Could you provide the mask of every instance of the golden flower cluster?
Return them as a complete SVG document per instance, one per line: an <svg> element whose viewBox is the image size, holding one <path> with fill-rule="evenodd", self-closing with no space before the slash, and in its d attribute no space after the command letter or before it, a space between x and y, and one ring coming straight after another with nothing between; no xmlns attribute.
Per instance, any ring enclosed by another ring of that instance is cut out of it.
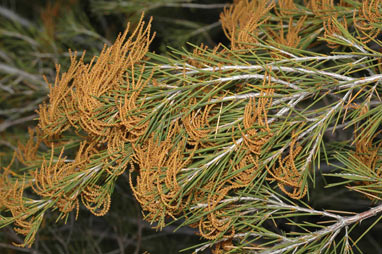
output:
<svg viewBox="0 0 382 254"><path fill-rule="evenodd" d="M137 97L150 78L146 79L136 75L135 67L144 57L153 38L150 34L150 21L146 26L142 19L128 38L129 27L116 40L112 46L103 48L101 54L86 65L83 61L83 56L77 60L75 54L71 54L71 64L67 72L60 74L60 69L58 65L55 84L50 86L49 102L41 104L38 111L39 123L37 127L29 130L30 138L25 144L19 144L15 157L23 164L32 168L23 175L18 175L11 170L12 163L3 170L1 177L1 209L11 212L15 231L26 236L23 246L32 244L39 225L47 208L56 209L60 212L60 218L65 220L74 209L78 218L80 201L94 215L101 216L107 213L111 202L107 184L95 181L91 177L96 176L98 171L106 173L114 178L123 173L130 162L128 158L130 154L125 149L125 144L132 142L144 133L147 124L140 124L145 115L137 116L128 112L134 112L141 105L137 103ZM66 139L66 133L75 133L81 142L75 144L76 150L74 159L69 159L65 153L66 147L73 145L71 139ZM33 194L41 199L34 201L26 197L24 192L27 188L33 190ZM38 154L42 143L50 150L50 155ZM125 94L114 93L123 87ZM141 63L141 71L145 68Z"/></svg>
<svg viewBox="0 0 382 254"><path fill-rule="evenodd" d="M281 191L291 198L295 199L299 199L303 198L306 194L308 189L307 185L303 185L303 181L301 173L296 166L296 159L297 155L301 152L302 146L296 143L295 137L293 137L290 146L290 150L287 156L278 158L278 164L274 164L271 168L266 167L268 172L270 176L269 179L272 180L276 180L279 187Z"/></svg>
<svg viewBox="0 0 382 254"><path fill-rule="evenodd" d="M352 160L355 165L360 165L359 167L363 170L362 174L367 180L357 181L356 184L358 186L348 186L349 189L352 189L361 193L368 198L375 201L378 200L382 200L382 196L380 193L382 190L381 185L382 187L382 143L380 139L382 132L381 130L377 130L373 135L368 134L374 132L368 132L369 128L364 128L357 126L359 128L354 130L355 144L355 151L351 154L353 155ZM368 110L366 107L362 108L360 116L367 114ZM369 188L362 188L362 186L366 186Z"/></svg>
<svg viewBox="0 0 382 254"><path fill-rule="evenodd" d="M354 10L353 15L354 24L356 28L360 31L359 39L365 43L369 42L376 38L382 30L373 24L379 24L382 20L382 13L380 12L380 8L382 1L378 0L366 0L362 2L362 6L357 9L359 10Z"/></svg>
<svg viewBox="0 0 382 254"><path fill-rule="evenodd" d="M226 35L230 40L232 49L239 49L252 48L254 45L249 45L244 43L256 43L257 39L250 34L255 34L259 33L258 27L269 19L268 13L275 7L274 1L258 1L240 0L236 0L233 5L225 9L220 18L222 23L222 28Z"/></svg>
<svg viewBox="0 0 382 254"><path fill-rule="evenodd" d="M16 155L20 162L32 168L23 177L9 170L11 166L4 168L0 180L1 208L12 213L15 230L26 236L26 245L32 244L39 224L44 216L39 210L43 205L61 211L61 219L66 219L71 211L75 211L78 216L80 202L94 215L101 216L107 213L111 204L111 189L116 177L128 171L132 192L144 211L146 220L159 222L158 227L163 227L168 217L175 219L182 215L189 216L198 213L199 219L192 224L203 238L210 240L226 239L217 245L216 253L231 248L232 239L237 231L231 214L235 206L221 202L236 192L249 186L262 174L270 182L275 182L283 193L293 199L301 199L307 194L308 186L303 184L302 173L296 161L303 148L293 131L291 135L289 149L275 158L275 163L270 166L262 164L264 155L272 148L268 145L277 134L268 115L273 114L273 97L278 88L271 82L274 72L265 68L263 82L253 82L247 81L232 85L234 93L241 92L244 87L251 87L260 94L243 100L232 108L240 110L240 121L229 123L229 128L220 127L220 119L224 118L222 98L233 91L223 89L225 82L212 83L215 77L207 77L201 72L192 77L196 80L210 82L205 87L180 82L175 93L190 86L190 94L198 93L199 97L183 96L183 102L171 102L171 95L157 101L150 96L161 98L161 94L145 94L145 89L166 86L154 77L155 71L145 65L148 50L153 38L150 34L150 22L145 26L142 19L128 38L128 29L118 37L113 45L105 48L88 65L71 53L71 67L62 75L57 65L57 75L54 85L50 85L49 102L41 105L39 109L39 123L36 129L30 131L30 140L24 145L20 144ZM277 26L277 30L266 29L275 39L275 43L283 46L297 48L301 47L301 35L314 15L319 16L325 31L324 37L329 37L340 32L335 26L330 15L335 6L330 0L303 2L314 14L306 15L305 9L291 1L258 1L237 0L221 14L222 28L230 40L232 50L252 50L264 31L258 28L264 24ZM377 34L379 30L367 24L379 19L379 13L363 5L354 18L358 29ZM374 168L379 157L370 141L361 140L356 146L355 156L369 167ZM202 63L227 52L219 46L213 50L213 54L205 55L206 46L194 51L186 63L197 68L209 68ZM74 146L74 159L68 159L65 148L72 146L69 133L76 136L78 142ZM216 146L225 153L236 153L231 159L214 160ZM41 199L36 203L23 195L25 188L29 188ZM167 112L170 119L151 120L150 116L162 110ZM42 142L51 150L49 156L37 153ZM280 51L270 47L270 55L276 58L280 56ZM199 104L200 95L212 95ZM221 66L213 66L217 74L222 74ZM179 103L185 106L173 109L170 105ZM297 20L289 16L296 13L300 14ZM338 47L334 42L328 42L329 47ZM186 67L180 75L186 76ZM346 6L342 1L338 6ZM202 207L201 211L192 207ZM162 109L158 104L167 106ZM269 15L273 10L276 15ZM233 145L227 148L226 143Z"/></svg>
<svg viewBox="0 0 382 254"><path fill-rule="evenodd" d="M333 0L315 0L303 1L303 4L298 5L295 1L288 0L274 1L263 1L235 0L233 4L222 12L220 16L223 29L226 35L230 40L232 49L249 49L253 47L264 32L259 29L260 26L265 27L267 31L272 37L271 43L279 44L295 48L299 48L301 35L313 20L321 19L324 32L324 38L334 36L342 35L342 31L337 27L336 23L342 25L346 31L350 20L344 16L351 10L353 14L351 21L358 33L357 38L363 42L368 43L377 37L381 31L375 24L380 23L382 18L379 7L382 2L378 0L356 1L352 4L347 1L341 0L335 3ZM339 46L337 42L327 39L328 47L335 48ZM296 24L293 17L299 17ZM278 27L272 26L276 23L281 23ZM289 25L284 25L287 20Z"/></svg>

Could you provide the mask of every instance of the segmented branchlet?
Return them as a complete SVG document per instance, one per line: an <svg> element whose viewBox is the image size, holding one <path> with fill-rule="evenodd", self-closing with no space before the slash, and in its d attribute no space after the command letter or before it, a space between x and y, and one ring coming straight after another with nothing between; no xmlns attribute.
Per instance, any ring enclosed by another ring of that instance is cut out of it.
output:
<svg viewBox="0 0 382 254"><path fill-rule="evenodd" d="M339 245L349 248L348 227L382 212L382 206L377 206L365 212L346 217L334 212L315 210L299 200L308 201L318 163L328 156L326 149L334 154L329 158L343 163L339 173L329 175L344 178L347 187L363 194L375 202L381 200L381 177L380 106L381 54L366 47L380 33L379 26L373 26L380 18L378 1L351 2L305 1L303 5L290 1L258 1L238 0L224 10L220 17L223 29L230 42L230 48L219 45L212 49L202 45L191 52L174 50L171 58L150 53L149 46L153 39L150 31L151 20L145 25L143 18L129 36L129 28L88 64L71 52L71 66L63 74L58 66L55 84L50 86L49 101L39 106L39 125L30 131L30 140L20 145L14 157L29 168L23 174L12 171L12 163L3 169L0 179L1 225L13 224L17 232L26 236L23 246L31 245L47 210L59 210L59 219L66 220L73 211L77 218L81 203L95 216L103 216L109 211L115 183L119 176L127 173L132 193L141 206L145 219L162 229L169 220L184 219L184 224L195 228L206 243L195 250L195 254L213 245L215 253L231 251L241 252L272 253L336 251ZM339 128L355 128L352 142L332 142L324 137ZM294 220L290 217L307 216L330 217L330 226ZM278 228L277 223L287 221L304 230L296 232ZM341 230L345 230L343 241L336 240ZM43 145L47 151L38 152Z"/></svg>

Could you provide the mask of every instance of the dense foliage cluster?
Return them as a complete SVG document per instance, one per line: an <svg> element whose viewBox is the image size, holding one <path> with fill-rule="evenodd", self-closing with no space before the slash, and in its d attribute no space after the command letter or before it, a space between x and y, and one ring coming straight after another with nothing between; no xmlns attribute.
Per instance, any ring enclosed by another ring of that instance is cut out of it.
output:
<svg viewBox="0 0 382 254"><path fill-rule="evenodd" d="M24 144L20 143L11 163L2 169L0 181L0 222L3 227L12 224L16 232L25 236L23 246L31 246L46 214L53 210L60 212L58 218L67 221L71 214L78 218L81 204L96 216L104 216L113 204L111 200L118 178L127 174L132 193L140 205L145 219L161 229L178 220L182 225L195 228L204 242L190 248L195 254L212 248L215 253L359 253L362 249L356 245L382 219L382 183L381 116L382 45L378 38L381 33L381 1L284 1L238 0L225 8L220 17L222 28L230 42L229 48L220 44L213 48L194 46L193 51L172 49L167 56L150 52L149 47L155 35L151 31L151 20L144 22L142 17L133 29L129 27L109 46L105 45L100 54L87 63L75 53L70 52L70 65L64 73L58 66L54 84L49 84L49 100L39 105L37 126L29 131L30 139ZM317 208L319 184L367 202L368 206L336 211L324 202ZM364 233L352 235L365 219L373 220ZM26 166L19 170L11 170L15 159Z"/></svg>

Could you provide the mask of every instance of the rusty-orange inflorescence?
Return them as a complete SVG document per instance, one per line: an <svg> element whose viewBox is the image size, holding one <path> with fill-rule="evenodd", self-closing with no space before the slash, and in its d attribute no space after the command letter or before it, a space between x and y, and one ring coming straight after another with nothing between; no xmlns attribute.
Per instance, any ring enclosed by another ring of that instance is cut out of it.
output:
<svg viewBox="0 0 382 254"><path fill-rule="evenodd" d="M112 46L104 48L99 55L86 64L82 57L78 58L75 53L71 53L71 67L63 74L57 65L57 75L54 85L50 84L49 101L39 106L39 122L36 128L29 131L30 139L24 144L20 144L14 158L32 169L23 175L19 175L11 170L11 164L3 169L0 180L0 207L12 214L14 227L17 232L26 236L25 245L31 245L47 208L56 209L61 213L60 218L66 219L73 210L78 218L80 202L95 216L104 216L111 207L111 190L117 177L124 173L129 174L129 181L133 194L145 213L145 219L151 222L159 222L157 227L163 227L167 218L177 219L181 216L190 217L198 212L198 220L191 223L205 240L220 240L216 245L215 254L234 248L232 241L236 233L247 229L236 228L233 214L238 205L232 204L221 204L223 200L248 187L262 175L268 183L277 185L280 192L293 199L302 199L308 194L308 185L303 182L304 173L297 164L304 147L293 130L285 138L290 140L288 147L283 153L276 154L272 165L264 165L264 154L272 151L271 143L278 139L278 131L273 124L278 117L272 109L275 103L274 97L282 95L283 89L276 81L275 70L263 64L264 74L261 82L246 80L233 84L221 78L224 72L221 65L213 66L214 74L210 76L204 74L203 69L213 68L205 64L223 55L235 55L220 45L207 55L205 46L200 47L187 57L176 86L166 86L155 72L161 67L148 67L148 50L154 36L150 34L151 20L145 25L143 18L129 35L129 27L116 40ZM220 18L224 32L230 41L232 50L252 52L264 32L271 36L270 45L300 49L303 43L302 35L315 17L322 25L323 38L328 39L326 46L330 48L340 47L332 38L342 33L336 24L341 23L344 29L349 28L345 18L339 21L340 14L332 15L337 8L345 8L349 5L341 0L338 5L330 1L304 1L304 8L291 1L261 1L235 0L231 6L225 8ZM370 24L381 19L378 8L370 8L381 1L365 1L361 8L354 12L354 25L359 31L359 39L366 43L379 34L380 29ZM374 136L357 139L354 156L380 177L382 171L375 169L381 145L373 143ZM224 98L242 93L243 87L250 87L259 94L237 104L224 102ZM267 49L271 59L278 60L292 57L279 49L271 46ZM217 168L212 167L219 157L213 150L217 147L225 154L236 153L233 157L222 162ZM230 107L241 118L231 123L227 123L224 106ZM202 70L194 76L195 84L186 83L182 78L196 69ZM187 88L189 92L177 102L171 99ZM165 111L168 119L155 120L156 113ZM37 201L24 196L25 189L30 189ZM49 152L44 154L38 151L42 143ZM265 25L277 25L278 30L272 30ZM153 88L159 88L151 94L146 93ZM198 81L205 81L207 85L198 85ZM177 103L185 107L173 107ZM292 17L296 13L300 14L298 18ZM176 89L167 92L168 87ZM203 157L207 153L209 161ZM367 192L368 197L376 198Z"/></svg>

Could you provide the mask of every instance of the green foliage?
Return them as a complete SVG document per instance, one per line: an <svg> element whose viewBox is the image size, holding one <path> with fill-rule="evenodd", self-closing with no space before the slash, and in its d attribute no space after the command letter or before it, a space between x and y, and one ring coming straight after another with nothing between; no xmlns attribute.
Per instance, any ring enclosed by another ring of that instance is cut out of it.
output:
<svg viewBox="0 0 382 254"><path fill-rule="evenodd" d="M220 45L211 48L189 44L191 49L169 48L166 54L150 53L149 46L153 41L151 20L137 19L111 44L89 62L83 54L80 58L72 54L66 67L58 69L54 85L50 85L49 99L39 106L38 114L39 124L29 131L30 139L17 147L16 161L3 168L0 183L1 227L12 225L14 230L25 237L21 246L32 246L39 229L44 223L51 224L52 218L70 223L75 228L74 218L81 217L86 209L96 216L110 216L111 224L124 219L124 215L106 214L116 202L112 197L126 193L124 186L129 185L131 193L125 194L126 203L134 197L142 210L143 218L161 231L177 226L181 234L198 233L201 241L196 245L184 248L185 252L244 253L372 253L381 248L378 236L382 213L381 80L380 1L286 1L247 1L243 0L226 7L220 16L221 27L230 42L229 46ZM139 10L182 7L207 8L211 5L162 1L152 5L146 3L91 1L91 8L96 13L135 13ZM66 16L62 35L54 43L64 42L77 34L105 41L85 22L77 25L81 15ZM27 84L32 81L29 73L19 66L19 72L9 72L11 77ZM139 244L145 236L140 219L133 222ZM15 16L7 19L25 26L29 22ZM91 235L80 244L91 246L94 240ZM5 32L8 47L12 47L11 36ZM198 29L194 22L182 22L191 28ZM34 46L25 39L21 42L26 48ZM85 45L96 50L98 43ZM145 248L155 253L155 249Z"/></svg>

